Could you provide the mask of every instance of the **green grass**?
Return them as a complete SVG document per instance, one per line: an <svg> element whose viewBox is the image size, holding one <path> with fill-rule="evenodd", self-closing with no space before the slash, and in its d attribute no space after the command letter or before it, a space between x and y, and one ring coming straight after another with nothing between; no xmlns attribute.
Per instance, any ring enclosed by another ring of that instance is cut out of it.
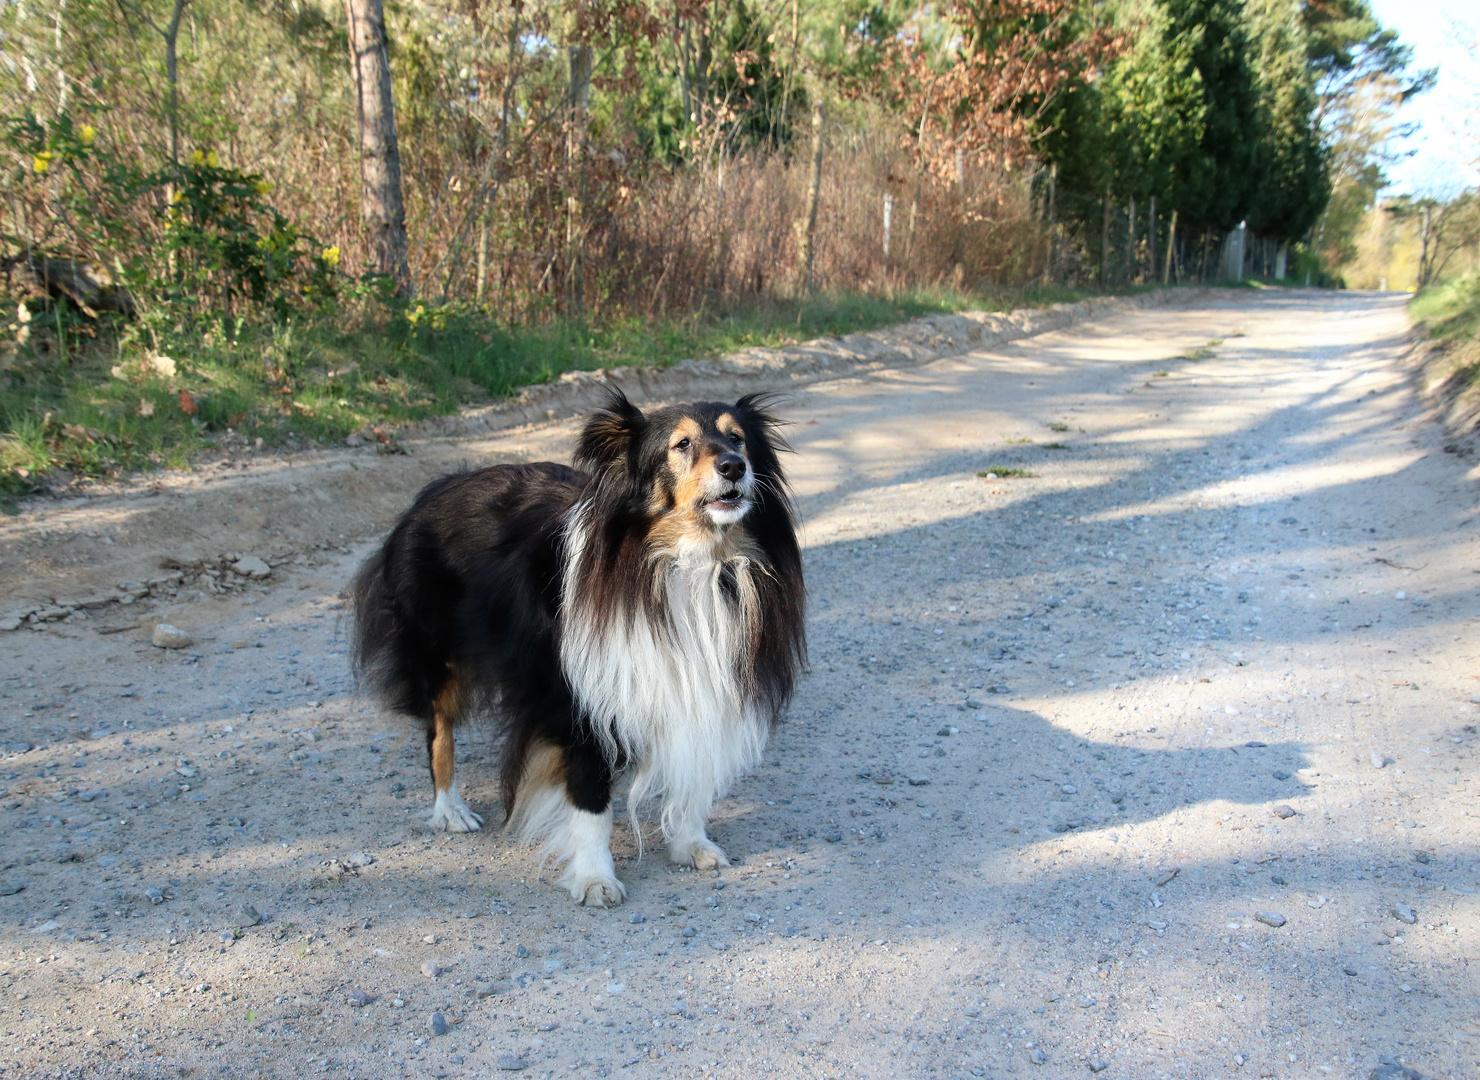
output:
<svg viewBox="0 0 1480 1080"><path fill-rule="evenodd" d="M1415 323L1433 337L1452 343L1475 341L1480 335L1480 274L1473 274L1423 289L1408 303L1409 313Z"/></svg>
<svg viewBox="0 0 1480 1080"><path fill-rule="evenodd" d="M166 336L148 350L137 327L100 327L38 309L23 342L17 324L0 322L0 494L18 495L65 471L75 476L108 477L156 467L186 467L199 454L228 448L331 445L359 430L392 450L397 426L512 395L521 386L549 381L568 371L632 365L667 365L686 358L715 357L750 347L773 347L871 329L929 314L1042 306L1092 295L1089 291L1052 288L975 293L923 288L886 298L844 294L659 321L619 319L598 326L569 321L511 327L474 311L379 305L281 324L244 328L230 341L220 331ZM154 365L156 354L175 361Z"/></svg>
<svg viewBox="0 0 1480 1080"><path fill-rule="evenodd" d="M1066 450L1071 449L1067 444L1060 442L1053 442L1049 443L1043 444L1043 449L1054 450Z"/></svg>
<svg viewBox="0 0 1480 1080"><path fill-rule="evenodd" d="M1015 466L992 466L977 472L978 478L991 479L1029 478L1035 478L1037 475L1026 469Z"/></svg>

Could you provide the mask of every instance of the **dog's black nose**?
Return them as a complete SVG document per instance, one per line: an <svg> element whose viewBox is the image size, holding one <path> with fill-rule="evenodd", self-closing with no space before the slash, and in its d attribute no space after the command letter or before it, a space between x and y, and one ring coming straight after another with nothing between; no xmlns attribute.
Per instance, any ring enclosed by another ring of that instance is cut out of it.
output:
<svg viewBox="0 0 1480 1080"><path fill-rule="evenodd" d="M746 462L739 454L727 453L718 457L715 467L721 476L727 480L737 481L745 475L746 469Z"/></svg>

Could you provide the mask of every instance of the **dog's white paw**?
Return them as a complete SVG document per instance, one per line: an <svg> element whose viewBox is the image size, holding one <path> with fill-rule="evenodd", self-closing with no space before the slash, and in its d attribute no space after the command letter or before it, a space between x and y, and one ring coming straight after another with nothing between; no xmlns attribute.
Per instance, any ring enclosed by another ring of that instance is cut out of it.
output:
<svg viewBox="0 0 1480 1080"><path fill-rule="evenodd" d="M579 875L567 875L562 884L566 886L573 899L584 906L602 908L617 906L623 902L626 896L626 889L615 876L598 872Z"/></svg>
<svg viewBox="0 0 1480 1080"><path fill-rule="evenodd" d="M480 830L484 818L471 810L461 798L455 782L446 792L438 792L428 824L434 829L443 830L450 832L468 832Z"/></svg>
<svg viewBox="0 0 1480 1080"><path fill-rule="evenodd" d="M707 871L730 866L730 862L722 849L705 837L695 841L671 845L669 851L671 861L680 865L690 865L700 871Z"/></svg>

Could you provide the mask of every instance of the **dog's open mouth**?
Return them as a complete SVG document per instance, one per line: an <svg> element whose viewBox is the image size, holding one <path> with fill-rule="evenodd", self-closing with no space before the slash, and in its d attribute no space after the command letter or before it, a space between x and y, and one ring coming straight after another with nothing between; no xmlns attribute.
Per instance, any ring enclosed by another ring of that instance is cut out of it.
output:
<svg viewBox="0 0 1480 1080"><path fill-rule="evenodd" d="M745 505L745 495L737 488L733 488L724 492L717 498L709 500L704 503L705 509L718 512L738 510Z"/></svg>

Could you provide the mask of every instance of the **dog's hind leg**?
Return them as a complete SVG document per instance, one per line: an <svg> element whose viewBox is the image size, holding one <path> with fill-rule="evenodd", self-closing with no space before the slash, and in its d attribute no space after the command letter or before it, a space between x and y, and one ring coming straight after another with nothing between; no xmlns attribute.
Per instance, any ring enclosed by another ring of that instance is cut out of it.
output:
<svg viewBox="0 0 1480 1080"><path fill-rule="evenodd" d="M679 799L665 801L662 816L663 829L671 861L676 864L693 866L697 870L706 871L731 865L725 852L707 837L705 826L709 807L703 800Z"/></svg>
<svg viewBox="0 0 1480 1080"><path fill-rule="evenodd" d="M433 726L427 730L428 751L435 793L434 807L428 823L434 828L454 832L468 832L480 829L483 818L468 807L459 795L455 778L454 727L462 713L462 696L455 671L435 701Z"/></svg>

